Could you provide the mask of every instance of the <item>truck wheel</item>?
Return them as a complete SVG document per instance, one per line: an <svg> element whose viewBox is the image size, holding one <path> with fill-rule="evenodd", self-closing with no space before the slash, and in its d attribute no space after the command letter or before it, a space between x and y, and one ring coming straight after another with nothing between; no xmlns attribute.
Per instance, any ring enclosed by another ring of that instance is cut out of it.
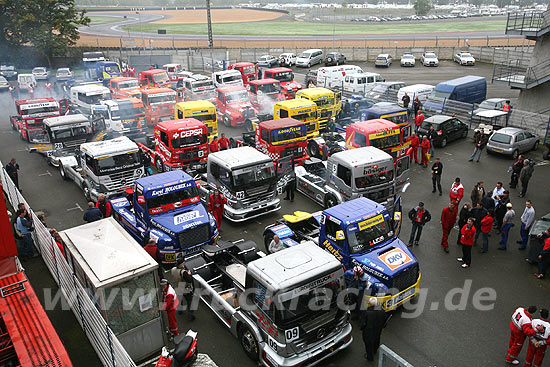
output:
<svg viewBox="0 0 550 367"><path fill-rule="evenodd" d="M10 118L11 122L11 127L14 131L18 131L17 130L15 123L15 120L12 118Z"/></svg>
<svg viewBox="0 0 550 367"><path fill-rule="evenodd" d="M162 160L158 158L157 158L155 162L155 166L157 170L157 173L162 173L164 171L163 166Z"/></svg>
<svg viewBox="0 0 550 367"><path fill-rule="evenodd" d="M60 162L59 169L61 177L65 180L69 180L68 179L65 172L63 165Z"/></svg>
<svg viewBox="0 0 550 367"><path fill-rule="evenodd" d="M327 194L325 198L325 208L329 208L334 206L338 204L338 202L335 196L331 194Z"/></svg>
<svg viewBox="0 0 550 367"><path fill-rule="evenodd" d="M319 145L312 141L311 140L308 144L308 148L309 154L311 157L320 157Z"/></svg>
<svg viewBox="0 0 550 367"><path fill-rule="evenodd" d="M311 68L311 63L310 61L307 65L308 68Z"/></svg>
<svg viewBox="0 0 550 367"><path fill-rule="evenodd" d="M271 253L269 250L269 245L273 239L273 233L269 233L265 235L264 236L264 244L266 253L271 254Z"/></svg>
<svg viewBox="0 0 550 367"><path fill-rule="evenodd" d="M247 132L254 132L254 128L251 120L246 120L245 123L245 128Z"/></svg>
<svg viewBox="0 0 550 367"><path fill-rule="evenodd" d="M90 189L85 185L84 184L83 189L84 195L87 201L92 201Z"/></svg>
<svg viewBox="0 0 550 367"><path fill-rule="evenodd" d="M229 117L230 116L224 115L223 120L223 124L227 127L231 127L231 121Z"/></svg>
<svg viewBox="0 0 550 367"><path fill-rule="evenodd" d="M241 346L248 357L253 361L258 361L259 357L259 347L258 342L255 336L248 327L243 327L239 334L239 339Z"/></svg>

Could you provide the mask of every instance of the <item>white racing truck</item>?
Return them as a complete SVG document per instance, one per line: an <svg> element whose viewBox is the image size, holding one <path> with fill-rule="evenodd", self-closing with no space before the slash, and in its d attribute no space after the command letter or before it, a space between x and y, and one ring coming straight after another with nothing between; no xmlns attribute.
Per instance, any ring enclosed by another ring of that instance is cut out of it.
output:
<svg viewBox="0 0 550 367"><path fill-rule="evenodd" d="M87 200L96 201L99 194L103 193L108 198L122 195L125 189L131 187L134 181L144 175L143 159L137 145L127 137L123 136L115 139L82 144L77 155L63 157L59 158L59 170L63 179L72 180L83 190Z"/></svg>
<svg viewBox="0 0 550 367"><path fill-rule="evenodd" d="M85 84L72 87L69 92L70 96L69 98L71 113L81 113L87 116L91 114L92 110L92 106L100 103L100 101L111 99L111 91L106 87L95 84Z"/></svg>
<svg viewBox="0 0 550 367"><path fill-rule="evenodd" d="M212 73L212 78L215 88L221 88L231 86L245 86L242 78L242 74L237 70L233 69L231 70L225 70Z"/></svg>
<svg viewBox="0 0 550 367"><path fill-rule="evenodd" d="M177 90L183 90L183 96L185 101L196 100L214 100L216 96L215 86L211 78L200 74L193 74L189 76L178 81L178 85Z"/></svg>
<svg viewBox="0 0 550 367"><path fill-rule="evenodd" d="M201 299L239 341L247 356L260 365L270 367L313 366L350 345L353 339L349 312L338 304L344 304L345 286L343 266L336 258L313 243L306 242L267 256L258 250L254 242L241 240L236 242L219 241L214 245L205 245L200 253L185 259L186 267L192 271Z"/></svg>

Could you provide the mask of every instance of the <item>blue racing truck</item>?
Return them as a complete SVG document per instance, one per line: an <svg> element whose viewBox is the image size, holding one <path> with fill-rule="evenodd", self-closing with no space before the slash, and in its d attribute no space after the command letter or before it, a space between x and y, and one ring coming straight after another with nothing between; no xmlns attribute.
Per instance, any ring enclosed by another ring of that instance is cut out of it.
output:
<svg viewBox="0 0 550 367"><path fill-rule="evenodd" d="M156 239L160 254L160 261L164 264L174 264L181 257L200 251L202 246L206 244L213 244L218 236L218 231L216 221L201 202L197 187L193 178L181 170L177 170L154 175L141 178L135 181L133 191L128 197L121 197L108 200L111 204L114 218L140 243L145 243L149 238Z"/></svg>
<svg viewBox="0 0 550 367"><path fill-rule="evenodd" d="M367 277L367 295L376 296L385 311L392 311L404 302L418 296L421 275L417 259L404 243L397 237L401 224L401 211L395 211L392 218L384 206L366 198L361 197L315 213L296 212L292 215L286 215L276 223L264 228L264 242L267 249L274 235L278 236L287 248L308 240L313 241L342 262L346 270L345 276L348 283L353 279L353 268L360 265Z"/></svg>

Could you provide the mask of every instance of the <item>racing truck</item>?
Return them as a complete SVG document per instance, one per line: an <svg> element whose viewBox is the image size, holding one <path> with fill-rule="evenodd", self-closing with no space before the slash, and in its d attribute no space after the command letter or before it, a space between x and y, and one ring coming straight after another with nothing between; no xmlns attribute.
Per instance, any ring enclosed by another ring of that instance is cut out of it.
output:
<svg viewBox="0 0 550 367"><path fill-rule="evenodd" d="M212 73L211 77L214 84L215 88L221 88L231 86L239 86L243 87L244 85L241 73L237 70L222 70L224 71L219 71Z"/></svg>
<svg viewBox="0 0 550 367"><path fill-rule="evenodd" d="M200 100L196 101L190 101L180 102L175 105L174 118L176 119L193 118L203 122L206 126L208 130L208 139L210 143L215 137L218 137L218 128L216 107L211 102L204 100Z"/></svg>
<svg viewBox="0 0 550 367"><path fill-rule="evenodd" d="M81 113L85 115L90 115L92 106L100 103L100 101L109 100L112 98L110 90L106 87L95 84L84 84L71 87L69 93L70 97L70 107L72 113Z"/></svg>
<svg viewBox="0 0 550 367"><path fill-rule="evenodd" d="M267 155L251 147L244 146L208 154L207 167L207 173L198 179L202 201L207 201L212 189L218 189L228 201L224 208L224 217L233 222L242 222L280 209L280 200L277 196L277 175L272 159Z"/></svg>
<svg viewBox="0 0 550 367"><path fill-rule="evenodd" d="M138 73L138 78L139 84L142 89L157 88L171 88L171 82L166 71L162 69L152 69L144 71Z"/></svg>
<svg viewBox="0 0 550 367"><path fill-rule="evenodd" d="M45 118L68 114L68 105L67 100L62 100L58 102L52 97L45 98L24 100L19 100L15 101L17 115L10 117L11 128L19 132L21 139L31 142L37 142L43 138L44 131L43 128L43 121Z"/></svg>
<svg viewBox="0 0 550 367"><path fill-rule="evenodd" d="M147 128L145 119L145 115L142 100L134 98L126 98L122 99L104 100L95 105L91 105L91 120L94 122L94 126L105 126L104 140L124 135L134 139L145 137Z"/></svg>
<svg viewBox="0 0 550 367"><path fill-rule="evenodd" d="M109 88L114 98L127 98L132 97L136 98L141 99L141 92L139 84L137 78L125 77L118 77L110 80Z"/></svg>
<svg viewBox="0 0 550 367"><path fill-rule="evenodd" d="M208 154L208 142L207 129L204 123L193 118L185 118L187 119L163 121L154 126L154 142L147 146L139 142L138 145L145 154L145 158L150 160L152 164L156 166L158 172L168 171L181 169L200 170L206 166L206 161Z"/></svg>
<svg viewBox="0 0 550 367"><path fill-rule="evenodd" d="M346 269L345 277L348 282L353 279L353 269L356 265L362 268L367 277L367 297L375 296L386 312L394 310L403 303L414 298L418 295L421 278L419 264L414 255L402 241L397 237L401 226L401 212L397 205L392 218L386 207L366 198L361 197L315 213L297 212L291 215L286 215L276 223L265 228L264 235L264 242L269 245L274 235L278 235L286 247L292 248L304 241L313 241L340 261ZM284 253L288 249L283 249L280 253Z"/></svg>
<svg viewBox="0 0 550 367"><path fill-rule="evenodd" d="M230 86L217 89L216 108L217 106L218 121L223 121L224 125L230 127L246 125L244 127L251 126L260 122L256 116L257 113L251 104L248 92L246 88L242 86Z"/></svg>
<svg viewBox="0 0 550 367"><path fill-rule="evenodd" d="M183 100L188 101L203 100L214 101L216 97L216 89L213 82L211 78L205 76L200 74L193 74L189 76L178 81L177 86L178 90L181 89L183 93Z"/></svg>
<svg viewBox="0 0 550 367"><path fill-rule="evenodd" d="M81 144L78 154L66 156L59 158L59 170L63 179L74 181L83 191L87 201L97 201L98 194L103 193L107 198L120 195L137 179L144 175L143 160L137 145L127 137L123 136L115 139Z"/></svg>
<svg viewBox="0 0 550 367"><path fill-rule="evenodd" d="M297 99L286 100L278 102L274 105L273 115L272 119L278 119L290 117L303 122L306 124L308 140L309 139L319 136L319 127L317 113L317 105L313 102L306 99L296 98ZM251 131L247 127L247 131Z"/></svg>
<svg viewBox="0 0 550 367"><path fill-rule="evenodd" d="M294 75L292 69L284 67L278 67L264 70L264 78L267 78L279 80L281 87L281 92L286 100L295 98L296 92L301 89L302 89L302 85L294 80Z"/></svg>
<svg viewBox="0 0 550 367"><path fill-rule="evenodd" d="M350 345L353 340L349 312L337 304L338 297L345 289L344 271L341 264L332 256L319 248L313 243L304 243L267 256L259 250L254 242L241 240L234 242L219 241L214 245L205 245L200 253L185 260L186 267L191 270L200 298L239 342L247 356L259 365L268 367L313 366ZM322 298L324 307L308 307L308 305L319 303Z"/></svg>
<svg viewBox="0 0 550 367"><path fill-rule="evenodd" d="M228 70L235 70L240 71L244 86L248 85L252 81L257 80L259 70L258 66L253 63L249 62L238 62L229 66Z"/></svg>
<svg viewBox="0 0 550 367"><path fill-rule="evenodd" d="M200 250L201 246L213 243L218 236L218 231L216 221L201 202L198 190L193 178L183 171L170 171L137 179L133 185L133 193L129 201L127 196L118 197L110 200L114 217L130 235L140 243L146 243L148 239L155 239L160 253L160 261L164 264L175 264L177 260Z"/></svg>
<svg viewBox="0 0 550 367"><path fill-rule="evenodd" d="M258 80L250 81L247 87L249 92L250 100L254 108L258 111L258 115L272 114L274 105L275 103L284 99L281 93L280 82L274 79L264 79Z"/></svg>
<svg viewBox="0 0 550 367"><path fill-rule="evenodd" d="M153 126L159 122L162 121L171 119L174 113L174 109L176 102L176 92L169 88L155 88L151 89L142 89L142 101L144 106L147 125L149 126Z"/></svg>
<svg viewBox="0 0 550 367"><path fill-rule="evenodd" d="M335 120L341 109L341 92L336 93L329 89L320 87L313 88L302 89L296 93L296 98L301 98L309 100L313 102L317 105L317 113L319 128L320 131L325 131L329 120Z"/></svg>

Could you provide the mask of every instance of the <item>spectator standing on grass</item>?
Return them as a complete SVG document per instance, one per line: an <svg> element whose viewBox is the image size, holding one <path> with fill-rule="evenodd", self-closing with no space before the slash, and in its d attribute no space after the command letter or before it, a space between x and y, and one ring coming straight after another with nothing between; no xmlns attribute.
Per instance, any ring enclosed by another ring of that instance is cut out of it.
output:
<svg viewBox="0 0 550 367"><path fill-rule="evenodd" d="M521 216L521 226L520 230L521 240L516 242L521 245L518 249L523 250L527 248L529 236L529 232L532 224L533 224L535 217L535 209L533 208L531 200L527 200L525 206L524 212Z"/></svg>
<svg viewBox="0 0 550 367"><path fill-rule="evenodd" d="M424 136L422 140L421 147L421 156L422 154L421 160L421 164L425 167L427 167L429 162L429 156L428 156L431 145L429 140L428 140L427 136Z"/></svg>
<svg viewBox="0 0 550 367"><path fill-rule="evenodd" d="M416 133L414 132L412 132L411 137L411 142L412 152L414 159L415 163L419 164L418 163L417 152L420 145L420 140Z"/></svg>
<svg viewBox="0 0 550 367"><path fill-rule="evenodd" d="M442 212L441 216L442 234L441 244L444 250L447 254L449 252L448 247L448 237L456 221L457 210L456 206L454 202L450 202L449 206L445 207Z"/></svg>
<svg viewBox="0 0 550 367"><path fill-rule="evenodd" d="M512 166L511 172L511 177L509 185L510 185L510 188L516 188L518 183L520 173L523 167L524 156L523 155L519 155L517 160Z"/></svg>
<svg viewBox="0 0 550 367"><path fill-rule="evenodd" d="M488 210L487 213L484 218L482 218L480 227L482 239L482 248L479 253L486 253L488 250L488 237L491 230L493 226L493 221L494 214L493 210Z"/></svg>
<svg viewBox="0 0 550 367"><path fill-rule="evenodd" d="M439 192L439 196L442 196L441 178L443 166L441 162L440 163L440 158L436 158L435 161L432 166L432 182L433 188L432 193L436 193L436 185Z"/></svg>
<svg viewBox="0 0 550 367"><path fill-rule="evenodd" d="M524 197L527 191L528 185L529 182L533 174L534 170L534 163L527 159L525 159L523 168L521 169L519 177L522 187L521 193L518 197Z"/></svg>
<svg viewBox="0 0 550 367"><path fill-rule="evenodd" d="M501 246L498 248L501 250L506 250L507 248L507 243L509 235L509 231L513 225L514 227L513 220L515 216L515 212L511 203L506 204L506 206L507 210L503 218L503 220L501 228Z"/></svg>
<svg viewBox="0 0 550 367"><path fill-rule="evenodd" d="M483 206L482 200L485 195L484 185L484 181L481 181L476 183L473 188L470 195L472 206L474 206L478 203L482 203Z"/></svg>
<svg viewBox="0 0 550 367"><path fill-rule="evenodd" d="M102 219L103 217L101 210L98 208L96 208L93 202L88 202L88 209L84 212L83 216L83 220L89 223Z"/></svg>
<svg viewBox="0 0 550 367"><path fill-rule="evenodd" d="M459 214L458 215L458 224L457 222L458 228L457 245L460 245L460 241L461 235L460 230L461 232L462 227L466 224L468 219L470 215L470 211L471 207L469 203L465 203L460 210Z"/></svg>
<svg viewBox="0 0 550 367"><path fill-rule="evenodd" d="M543 241L543 247L541 251L538 256L538 271L535 275L537 278L542 279L550 267L550 226L546 231L542 233L537 236L539 241Z"/></svg>
<svg viewBox="0 0 550 367"><path fill-rule="evenodd" d="M5 168L6 172L13 182L17 188L19 190L18 173L20 168L15 158L12 158Z"/></svg>
<svg viewBox="0 0 550 367"><path fill-rule="evenodd" d="M412 227L408 245L410 248L413 244L414 239L414 244L418 246L422 231L424 225L431 220L431 215L428 210L424 208L424 202L419 202L418 206L410 210L408 214L409 218L412 222Z"/></svg>
<svg viewBox="0 0 550 367"><path fill-rule="evenodd" d="M458 205L462 199L464 195L464 188L459 177L457 177L451 186L449 196L451 201L456 202Z"/></svg>
<svg viewBox="0 0 550 367"><path fill-rule="evenodd" d="M474 139L475 147L473 152L469 160L471 163L475 158L475 157L477 153L477 157L476 162L479 162L482 152L486 146L488 142L488 136L484 133L484 129L481 129L475 134Z"/></svg>
<svg viewBox="0 0 550 367"><path fill-rule="evenodd" d="M469 268L471 265L471 252L475 235L476 230L474 226L474 219L470 217L460 231L460 243L462 247L463 256L461 258L457 258L457 261L463 262L462 267L465 268Z"/></svg>

